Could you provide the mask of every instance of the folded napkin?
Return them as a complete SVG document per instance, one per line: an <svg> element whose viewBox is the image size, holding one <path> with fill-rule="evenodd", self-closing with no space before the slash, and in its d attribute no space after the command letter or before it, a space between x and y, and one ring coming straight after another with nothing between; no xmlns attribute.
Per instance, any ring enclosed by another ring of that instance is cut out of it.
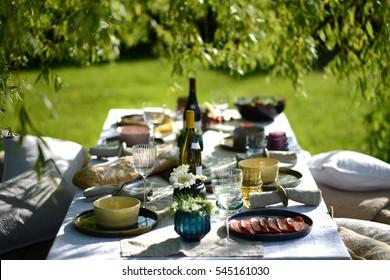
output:
<svg viewBox="0 0 390 280"><path fill-rule="evenodd" d="M118 157L131 155L131 151L132 151L130 147L127 147L125 142L119 143L119 140L118 143L110 144L101 144L91 147L90 147L89 151L90 155L93 155L99 157L97 158L102 158L113 157L118 156Z"/></svg>
<svg viewBox="0 0 390 280"><path fill-rule="evenodd" d="M322 197L320 189L310 190L305 190L297 188L285 188L284 190L286 195L288 199L308 205L319 205L321 201ZM266 191L258 193L254 193L250 195L250 207L253 208L263 207L274 204L278 203L283 202L284 197L279 192L275 191Z"/></svg>
<svg viewBox="0 0 390 280"><path fill-rule="evenodd" d="M227 247L218 245L217 240L226 237L225 228L221 222L220 224L213 224L210 232L202 239L198 242L188 242L183 240L174 230L174 225L158 228L145 234L131 238L122 239L120 243L122 257L165 257L174 256L199 257L248 257L250 256L263 257L263 246L261 241L253 241L231 238L234 242Z"/></svg>

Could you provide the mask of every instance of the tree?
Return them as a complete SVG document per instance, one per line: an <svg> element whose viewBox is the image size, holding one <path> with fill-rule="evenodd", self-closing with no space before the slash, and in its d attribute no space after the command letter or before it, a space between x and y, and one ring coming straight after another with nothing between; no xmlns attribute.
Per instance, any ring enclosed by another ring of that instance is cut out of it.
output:
<svg viewBox="0 0 390 280"><path fill-rule="evenodd" d="M0 52L0 110L5 114L14 109L18 112L25 131L34 125L28 119L28 113L21 105L15 108L15 100L23 95L18 84L12 84L10 76L25 66L40 65L41 78L52 83L57 90L61 85L61 80L52 70L52 66L58 63L73 63L85 65L119 58L121 48L128 48L147 43L151 44L154 52L166 58L172 67L172 84L180 83L180 77L191 75L193 62L200 62L207 67L226 70L232 75L242 76L260 69L267 71L271 77L279 75L290 79L298 92L305 94L302 78L318 67L318 60L326 55L325 71L334 74L342 80L347 79L354 85L363 106L367 104L371 108L366 118L371 134L367 140L372 155L390 162L390 99L389 95L390 49L388 45L390 37L390 1L336 0L239 1L227 0L157 0L99 0L50 0L46 1L16 0L5 0L0 5L0 38L2 46Z"/></svg>

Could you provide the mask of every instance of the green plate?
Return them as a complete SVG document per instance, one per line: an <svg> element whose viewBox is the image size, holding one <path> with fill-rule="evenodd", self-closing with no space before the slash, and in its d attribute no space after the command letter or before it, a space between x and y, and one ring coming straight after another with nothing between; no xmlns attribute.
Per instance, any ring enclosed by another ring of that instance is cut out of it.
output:
<svg viewBox="0 0 390 280"><path fill-rule="evenodd" d="M284 188L290 188L298 186L301 183L303 175L299 172L295 170L286 168L281 168L280 167L278 176L277 181L266 185L263 185L263 191L272 191L276 190L276 188L277 184L281 185Z"/></svg>
<svg viewBox="0 0 390 280"><path fill-rule="evenodd" d="M124 237L143 234L153 229L157 225L158 221L158 214L153 211L141 207L138 219L138 223L132 226L123 228L116 229L106 228L100 226L96 224L95 214L93 209L82 212L73 217L73 222L74 226L81 232L90 235L94 236L107 237Z"/></svg>

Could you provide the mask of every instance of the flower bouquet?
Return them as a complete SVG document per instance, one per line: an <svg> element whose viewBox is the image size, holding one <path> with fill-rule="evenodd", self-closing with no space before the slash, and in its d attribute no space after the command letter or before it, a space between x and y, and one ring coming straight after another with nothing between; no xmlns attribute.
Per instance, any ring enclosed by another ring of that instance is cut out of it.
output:
<svg viewBox="0 0 390 280"><path fill-rule="evenodd" d="M189 171L189 165L183 164L172 170L174 171L170 174L169 181L174 187L174 194L173 192L174 197L180 194L188 194L193 196L197 196L199 195L204 196L205 190L204 181L208 177L201 175L195 175Z"/></svg>

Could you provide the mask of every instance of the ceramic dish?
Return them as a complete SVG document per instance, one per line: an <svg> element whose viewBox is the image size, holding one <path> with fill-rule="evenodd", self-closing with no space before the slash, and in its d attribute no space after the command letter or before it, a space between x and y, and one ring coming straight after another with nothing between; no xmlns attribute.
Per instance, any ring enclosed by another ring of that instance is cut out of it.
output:
<svg viewBox="0 0 390 280"><path fill-rule="evenodd" d="M220 147L221 147L227 150L239 152L245 153L246 151L246 147L240 146L234 146L233 137L234 136L230 136L223 138L220 143Z"/></svg>
<svg viewBox="0 0 390 280"><path fill-rule="evenodd" d="M294 218L297 216L301 216L306 224L306 228L304 230L296 232L269 233L260 233L254 234L243 232L236 231L230 228L230 233L234 236L244 239L250 240L271 241L281 241L294 239L301 238L309 234L311 230L313 223L312 219L305 215L297 212L280 209L262 209L260 210L246 211L238 213L234 215L229 218L229 222L234 219L239 220L245 219L249 219L253 217L277 217Z"/></svg>
<svg viewBox="0 0 390 280"><path fill-rule="evenodd" d="M299 172L295 170L286 168L280 168L277 180L274 182L269 184L263 185L263 191L271 191L275 190L277 185L280 185L285 188L290 188L298 186L301 183L303 175Z"/></svg>
<svg viewBox="0 0 390 280"><path fill-rule="evenodd" d="M244 97L236 98L234 102L236 108L242 117L244 119L248 121L260 122L265 121L273 121L275 117L283 111L285 106L286 100L278 97L253 96L254 97Z"/></svg>
<svg viewBox="0 0 390 280"><path fill-rule="evenodd" d="M124 237L142 234L151 230L157 225L158 221L158 215L153 211L144 208L140 208L138 223L132 226L123 228L115 229L101 227L96 224L96 220L94 210L88 210L80 213L76 215L73 219L73 224L79 231L88 235L104 237Z"/></svg>
<svg viewBox="0 0 390 280"><path fill-rule="evenodd" d="M117 120L118 121L111 126L115 128L122 126L137 125L146 125L144 118L142 114L134 114L132 115L127 115L123 116ZM172 133L173 120L171 116L169 114L165 114L164 118L163 123L156 128L156 132L162 134L167 134Z"/></svg>
<svg viewBox="0 0 390 280"><path fill-rule="evenodd" d="M145 125L144 119L142 114L133 114L131 115L126 115L119 118L116 123L115 123L111 126L116 127L130 125Z"/></svg>

